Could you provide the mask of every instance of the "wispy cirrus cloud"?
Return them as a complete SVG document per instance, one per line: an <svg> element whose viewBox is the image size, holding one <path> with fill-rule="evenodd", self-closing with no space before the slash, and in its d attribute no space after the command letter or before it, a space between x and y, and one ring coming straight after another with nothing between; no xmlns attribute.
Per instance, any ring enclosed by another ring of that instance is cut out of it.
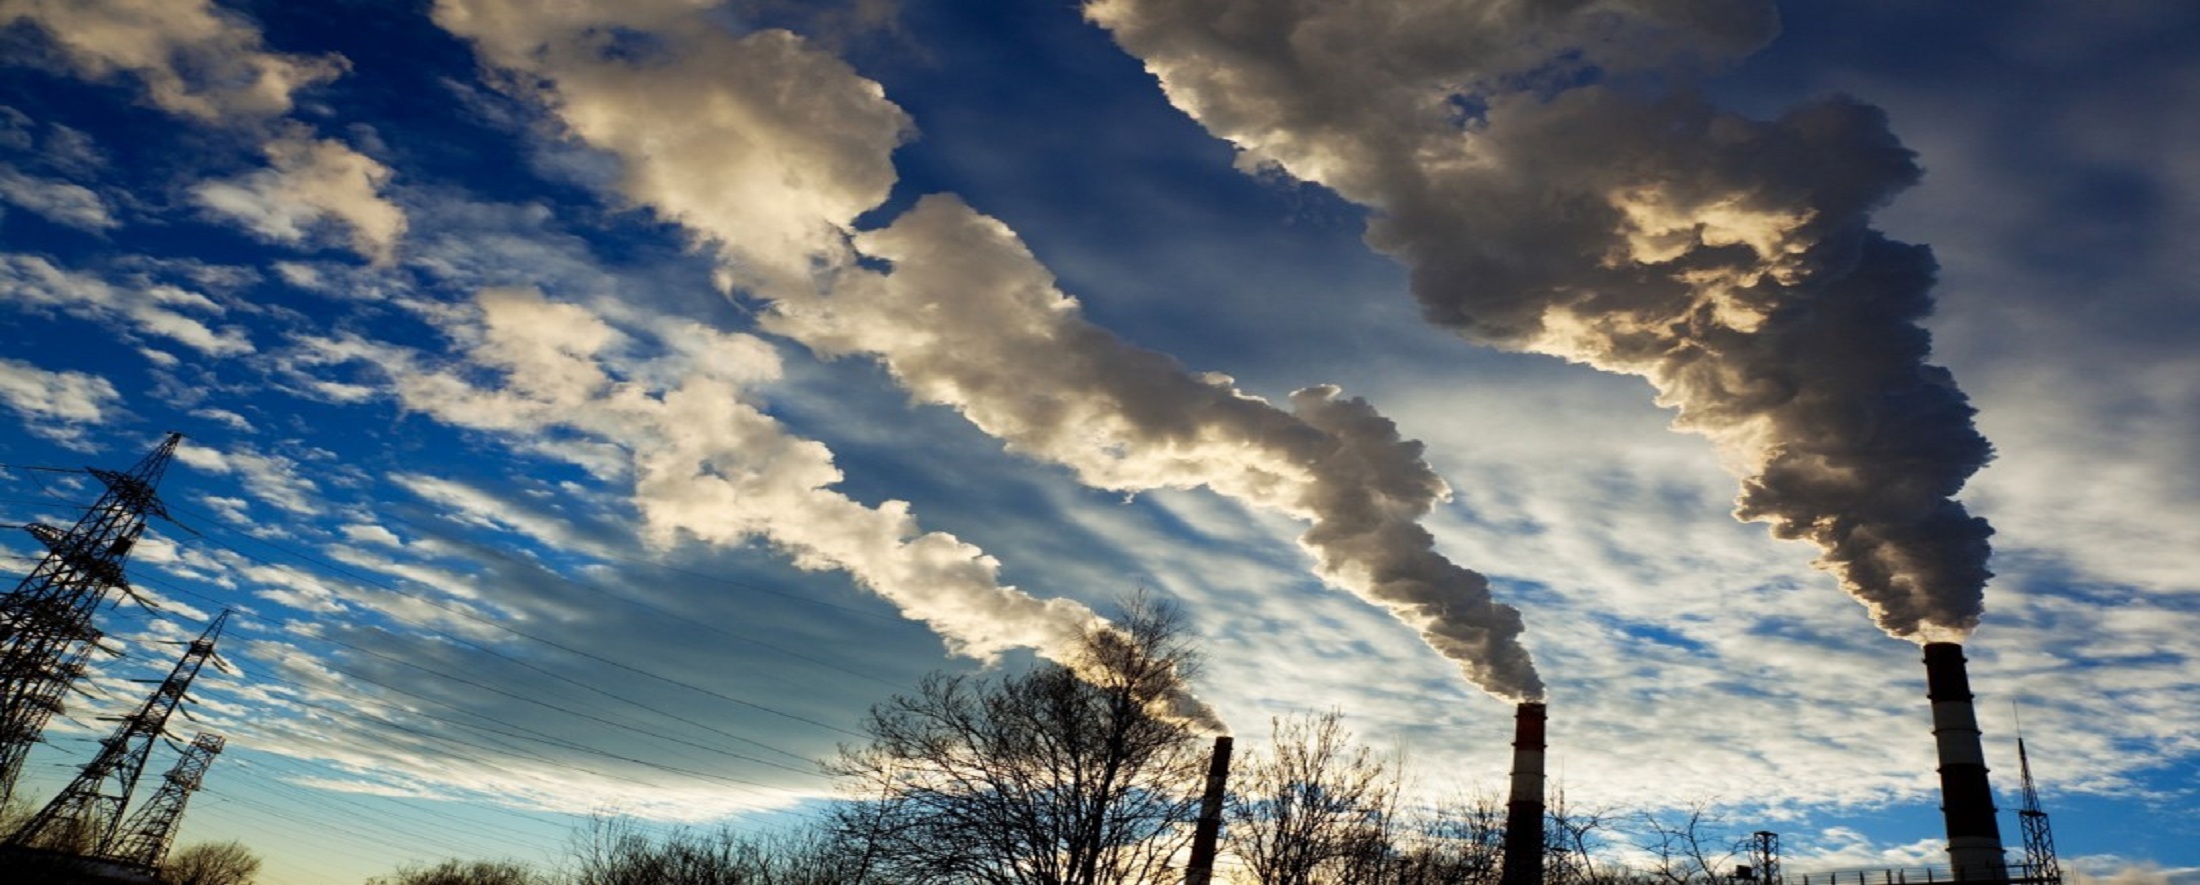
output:
<svg viewBox="0 0 2200 885"><path fill-rule="evenodd" d="M11 302L20 309L53 310L117 326L125 332L168 339L209 356L234 356L255 351L247 332L238 325L214 326L200 316L220 317L226 309L209 297L181 286L141 278L118 283L92 273L64 268L39 255L0 255L0 302Z"/></svg>
<svg viewBox="0 0 2200 885"><path fill-rule="evenodd" d="M110 229L120 225L106 201L94 190L72 182L35 177L0 163L0 199L44 217L53 222L94 232Z"/></svg>

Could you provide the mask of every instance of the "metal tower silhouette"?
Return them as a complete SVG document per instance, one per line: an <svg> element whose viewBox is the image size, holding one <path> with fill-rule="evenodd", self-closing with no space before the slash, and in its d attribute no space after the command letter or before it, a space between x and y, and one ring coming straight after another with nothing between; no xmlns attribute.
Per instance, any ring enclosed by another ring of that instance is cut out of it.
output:
<svg viewBox="0 0 2200 885"><path fill-rule="evenodd" d="M178 824L191 795L199 788L212 761L224 749L225 739L219 734L203 733L197 735L168 773L156 794L124 823L106 855L108 859L140 868L157 870L164 864Z"/></svg>
<svg viewBox="0 0 2200 885"><path fill-rule="evenodd" d="M1781 885L1783 877L1780 836L1773 831L1756 831L1746 842L1746 849L1753 868L1753 880L1761 885Z"/></svg>
<svg viewBox="0 0 2200 885"><path fill-rule="evenodd" d="M11 844L100 856L107 854L122 820L124 810L154 744L165 734L166 722L184 699L188 688L206 662L214 657L215 644L231 613L226 610L196 639L191 641L181 659L135 713L122 717L116 731L102 742L100 751L62 792L8 839Z"/></svg>
<svg viewBox="0 0 2200 885"><path fill-rule="evenodd" d="M2047 814L2040 806L2023 739L2019 737L2018 742L2022 787L2022 805L2018 813L2023 838L2028 881L2043 883L2060 883L2062 878L2050 828Z"/></svg>
<svg viewBox="0 0 2200 885"><path fill-rule="evenodd" d="M33 523L25 528L50 550L16 588L0 599L0 805L11 798L30 746L38 741L101 635L91 624L93 612L111 590L132 594L122 569L149 516L167 517L156 491L182 435L171 433L128 472L88 469L108 487L96 503L67 531Z"/></svg>

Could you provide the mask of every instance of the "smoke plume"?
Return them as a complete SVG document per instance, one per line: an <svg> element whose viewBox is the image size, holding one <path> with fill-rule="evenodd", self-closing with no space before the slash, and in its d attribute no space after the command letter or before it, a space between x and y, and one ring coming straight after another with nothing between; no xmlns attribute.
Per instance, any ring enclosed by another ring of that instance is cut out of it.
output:
<svg viewBox="0 0 2200 885"><path fill-rule="evenodd" d="M948 196L932 196L887 227L855 236L856 251L891 268L843 266L830 281L829 294L795 295L778 300L766 325L828 355L859 353L876 357L918 399L952 407L1017 452L1072 468L1088 486L1123 491L1199 487L1313 523L1302 539L1324 579L1390 609L1477 684L1508 699L1540 696L1541 686L1519 636L1523 627L1517 611L1492 600L1486 578L1443 559L1418 520L1450 491L1421 458L1421 448L1365 402L1324 385L1297 391L1288 412L1237 390L1226 376L1191 374L1170 357L1130 346L1089 322L1007 227Z"/></svg>
<svg viewBox="0 0 2200 885"><path fill-rule="evenodd" d="M1483 688L1508 699L1540 697L1542 688L1524 649L1518 612L1491 599L1485 578L1443 559L1417 520L1449 491L1420 458L1420 448L1364 402L1322 386L1295 393L1290 412L1236 390L1226 377L1193 374L1165 356L1132 347L1088 322L1007 227L947 196L930 197L886 228L856 234L853 219L883 201L895 176L889 153L907 135L908 121L876 84L784 31L729 34L675 1L536 15L497 0L447 0L437 7L438 22L473 41L488 62L541 82L544 99L574 137L623 161L622 195L686 226L716 247L731 282L771 303L767 325L823 354L876 357L919 400L951 406L1019 453L1071 467L1091 486L1127 491L1204 486L1249 504L1290 514L1314 524L1303 538L1325 579L1388 607Z"/></svg>
<svg viewBox="0 0 2200 885"><path fill-rule="evenodd" d="M478 318L455 322L446 329L465 344L467 366L435 367L409 351L352 339L308 339L299 365L359 361L373 364L389 376L404 407L459 426L541 440L552 431L579 432L591 446L548 446L549 453L573 452L575 464L600 469L597 444L625 454L646 538L663 546L685 537L723 545L762 537L806 570L838 569L939 634L953 653L983 660L1020 647L1072 668L1082 665L1087 634L1112 628L1101 616L1071 599L1042 600L998 581L998 561L950 534L922 531L903 501L869 507L833 489L843 478L824 445L794 435L760 408L749 388L778 377L779 360L768 342L668 320L648 331L669 353L649 361L630 356L634 338L582 306L551 302L529 289L490 289L477 296ZM1171 713L1209 730L1222 729L1211 709L1182 689L1171 700ZM489 386L474 380L484 369L503 383Z"/></svg>
<svg viewBox="0 0 2200 885"><path fill-rule="evenodd" d="M1406 264L1427 318L1481 344L1553 355L1650 380L1680 428L1710 437L1742 481L1736 517L1769 523L1775 536L1813 541L1830 570L1889 633L1922 641L1961 638L1981 614L1990 528L1951 499L1992 453L1972 424L1973 409L1944 369L1927 363L1934 262L1926 248L1892 241L1869 227L1869 214L1921 174L1878 110L1845 98L1818 100L1763 122L1716 110L1688 85L1695 75L1759 46L1778 30L1770 5L1746 0L1697 3L1638 0L1564 3L1440 0L1092 0L1085 11L1153 72L1173 103L1240 150L1240 164L1321 184L1373 210L1366 241Z"/></svg>

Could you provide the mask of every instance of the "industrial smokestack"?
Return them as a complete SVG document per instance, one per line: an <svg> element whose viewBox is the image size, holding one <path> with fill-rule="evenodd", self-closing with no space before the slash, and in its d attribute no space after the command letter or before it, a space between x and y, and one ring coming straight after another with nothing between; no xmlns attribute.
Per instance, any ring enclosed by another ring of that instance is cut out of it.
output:
<svg viewBox="0 0 2200 885"><path fill-rule="evenodd" d="M2007 880L2007 870L1976 719L1961 644L1937 641L1923 646L1938 754L1950 863L1957 880Z"/></svg>
<svg viewBox="0 0 2200 885"><path fill-rule="evenodd" d="M1544 761L1546 706L1541 703L1520 703L1517 708L1513 763L1500 885L1540 885L1543 877L1544 833Z"/></svg>
<svg viewBox="0 0 2200 885"><path fill-rule="evenodd" d="M1233 739L1228 736L1217 736L1215 740L1200 814L1196 823L1191 855L1186 871L1185 885L1207 885L1211 880L1221 826Z"/></svg>

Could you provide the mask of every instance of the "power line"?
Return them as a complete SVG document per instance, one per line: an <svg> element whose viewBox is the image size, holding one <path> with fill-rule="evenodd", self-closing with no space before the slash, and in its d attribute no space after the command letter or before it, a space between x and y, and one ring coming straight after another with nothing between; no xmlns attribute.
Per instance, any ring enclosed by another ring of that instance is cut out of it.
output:
<svg viewBox="0 0 2200 885"><path fill-rule="evenodd" d="M482 625L612 667L762 712L858 738L867 738L867 735L662 675L517 629L464 608L441 601L417 591L356 574L340 567L331 567L356 581L407 597ZM211 537L201 536L203 540L258 563L308 577L313 577L288 564L270 560L243 551ZM418 627L454 641L466 641L443 630L415 623ZM483 649L486 653L523 666L529 666L501 652ZM255 538L267 546L288 550L282 546ZM317 562L313 557L292 552L302 558Z"/></svg>
<svg viewBox="0 0 2200 885"><path fill-rule="evenodd" d="M797 768L699 743L597 716L451 674L351 643L321 635L318 639L456 682L581 718L753 763L810 776L823 776L814 770ZM454 704L427 697L322 661L321 665L350 678L358 679L413 698L468 712ZM569 742L559 741L569 748L590 752L597 752L623 761L640 762L634 759L607 753ZM741 738L801 761L812 762L809 758L747 739ZM311 690L318 689L263 673L263 677L287 683ZM167 588L205 600L203 595L171 586ZM710 777L717 776L677 769L666 769L678 773ZM729 778L731 782L761 787L765 785ZM659 713L655 708L637 704L644 709ZM262 619L241 614L237 616L253 620ZM153 581L157 585L165 586L165 582ZM466 723L451 722L457 725L470 725Z"/></svg>
<svg viewBox="0 0 2200 885"><path fill-rule="evenodd" d="M313 562L359 583L401 595L500 631L612 667L719 699L726 702L855 737L865 737L856 732L655 673L520 630L489 619L465 607L452 605L414 590L386 582L267 539L244 534L228 527L204 512L192 511L194 516L206 519L231 536L244 537L303 561ZM617 593L596 584L577 580L551 569L542 568L542 575L595 594L641 608L663 617L678 619L693 626L699 626L731 639L753 645L778 654L899 689L904 686L772 643L733 633L711 624L692 621L679 613L643 600ZM817 776L818 772L802 770L664 734L638 728L507 691L322 635L322 640L444 678L593 721L624 728L657 738L726 755L730 757L806 775ZM595 693L615 698L650 712L793 758L808 761L805 757L640 703L624 696L566 677L507 654L435 628L415 622L409 622L429 632L482 653L566 682ZM752 787L766 788L761 784L676 768L594 749L539 732L540 738L533 738L472 723L453 720L399 707L407 715L430 719L454 726L502 735L524 741L538 741L686 776L709 778ZM886 617L875 612L838 605L825 601L771 590L733 580L692 571L665 564L605 551L600 558L613 559L664 569L668 571L749 589L753 591L869 617ZM520 751L516 746L503 750L462 741L446 735L408 728L398 723L367 715L359 710L346 710L342 714L378 721L383 726L410 732L424 738L468 746L496 756ZM270 560L247 552L221 540L202 535L190 527L179 523L178 527L200 539L247 560L312 578L318 577L285 563ZM479 715L460 707L399 689L348 671L335 670L349 678L360 679L422 701L441 704L471 715ZM536 756L542 761L555 767L589 774L600 777L633 780L552 761L548 757ZM485 555L507 563L524 564L514 557L491 548L477 548ZM486 760L444 750L445 755L502 770ZM310 692L327 692L328 688L269 677ZM340 712L299 698L293 698L282 701L329 712ZM205 596L179 587L168 586L173 590L210 602L216 602ZM421 529L418 524L399 516L389 515L395 521ZM50 498L60 499L59 495L40 481L41 488ZM407 620L377 606L376 611L399 620ZM157 612L149 613L150 619L171 620ZM300 759L335 771L340 770L316 761ZM294 789L304 788L278 780L283 786ZM399 635L379 627L373 627L394 637ZM12 503L31 503L17 499ZM635 779L634 783L650 785Z"/></svg>
<svg viewBox="0 0 2200 885"><path fill-rule="evenodd" d="M338 803L365 812L351 820L378 822L372 825L379 829L421 841L440 841L453 834L450 827L425 821L410 822L429 830L398 825L388 809L374 808L354 796L369 796L373 794L355 794L327 787L309 787L289 782L278 775L270 774L231 784L232 791L256 786L272 799L274 795L264 792L279 788L303 799L303 807L322 809ZM478 830L491 827L529 839L539 839L541 835L483 821L473 821L401 801L400 797L376 796L394 803L396 808L406 811L426 813L455 822L473 831L462 834L482 841L500 838ZM238 760L239 767L249 770L262 769L266 767L247 760ZM446 847L463 850L464 846L455 842L445 842Z"/></svg>
<svg viewBox="0 0 2200 885"><path fill-rule="evenodd" d="M405 710L407 714L447 724L524 740L540 742L682 776L712 780L743 787L765 790L781 789L748 780L654 762L571 741L519 726L505 725L536 735L531 737L494 727L454 720L415 710ZM492 753L511 752L530 757L550 766L608 779L624 781L647 787L657 787L661 785L562 762L511 747L501 750L446 735L416 729L385 717L376 716L357 709L339 709L292 697L284 701L346 718L362 718L409 734ZM331 670L347 677L361 680L404 695L477 716L455 704L430 698L324 663ZM479 757L444 750L442 754L489 768L518 779L525 776ZM325 687L312 686L263 672L258 678L293 686L309 692L329 692ZM815 777L824 777L820 772L776 766L790 771ZM257 729L260 723L243 723L246 734ZM767 761L735 756L745 760L770 765ZM360 698L375 703L384 703L380 699Z"/></svg>
<svg viewBox="0 0 2200 885"><path fill-rule="evenodd" d="M697 622L682 614L635 597L618 594L592 582L582 582L555 570L541 569L551 579L735 640L760 647L849 675L875 682L900 691L909 690L907 686L755 638L744 636L706 622ZM644 565L788 599L806 602L846 612L870 615L895 620L899 618L760 587L742 582L712 576L605 550L597 550L590 555ZM486 545L475 548L500 561L523 567L541 568ZM391 519L430 534L441 534L402 517L390 515Z"/></svg>

